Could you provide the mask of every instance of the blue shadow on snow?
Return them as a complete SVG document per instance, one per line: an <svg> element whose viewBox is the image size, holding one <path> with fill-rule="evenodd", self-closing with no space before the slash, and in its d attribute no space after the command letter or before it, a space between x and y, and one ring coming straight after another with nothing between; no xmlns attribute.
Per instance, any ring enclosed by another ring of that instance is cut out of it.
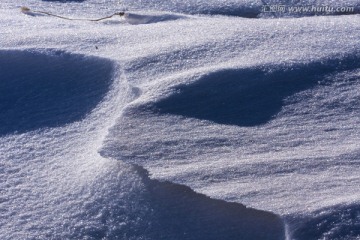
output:
<svg viewBox="0 0 360 240"><path fill-rule="evenodd" d="M324 80L324 76L331 73L344 70L350 70L360 66L358 59L353 56L346 59L338 60L331 60L324 62L317 62L310 64L302 65L289 69L279 69L271 72L267 72L261 69L230 69L222 70L204 76L195 82L187 85L182 85L178 86L173 89L173 94L155 103L145 106L145 109L149 109L153 112L161 114L170 114L199 119L212 121L219 124L233 125L249 127L265 124L271 120L281 109L284 104L284 99L296 93L316 86L318 82Z"/></svg>
<svg viewBox="0 0 360 240"><path fill-rule="evenodd" d="M315 239L359 239L360 235L360 204L352 204L350 205L340 205L331 207L324 209L319 210L309 215L299 219L296 219L296 217L287 220L297 227L291 230L292 239L300 240Z"/></svg>
<svg viewBox="0 0 360 240"><path fill-rule="evenodd" d="M103 98L108 91L113 77L114 67L113 63L109 60L66 53L59 51L51 51L46 53L42 53L34 51L0 51L0 135L9 134L16 132L21 133L41 128L50 127L57 127L69 123L83 119Z"/></svg>
<svg viewBox="0 0 360 240"><path fill-rule="evenodd" d="M167 240L250 240L285 240L285 233L284 224L281 218L274 213L248 208L242 204L213 199L207 196L195 192L189 187L178 184L150 179L146 170L141 167L135 165L135 168L142 178L148 193L147 200L154 214L151 220L152 225L143 230L142 234L146 236L146 239Z"/></svg>

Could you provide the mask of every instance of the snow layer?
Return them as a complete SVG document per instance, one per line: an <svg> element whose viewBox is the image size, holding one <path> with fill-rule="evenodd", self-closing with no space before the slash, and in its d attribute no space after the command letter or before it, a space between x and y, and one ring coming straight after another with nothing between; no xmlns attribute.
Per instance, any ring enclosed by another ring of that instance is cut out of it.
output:
<svg viewBox="0 0 360 240"><path fill-rule="evenodd" d="M1 1L0 14L1 109L0 146L0 239L103 239L356 239L359 235L359 127L360 31L358 15L293 18L246 18L206 15L189 15L195 13L221 13L214 10L218 6L223 15L245 16L249 10L263 6L249 1L166 1L136 1L120 3L116 1ZM21 4L34 9L79 18L101 17L125 9L129 9L124 18L115 18L102 22L68 21L43 15L31 16L20 13ZM229 9L238 4L237 11L245 14L233 14ZM358 0L345 3L356 5Z"/></svg>

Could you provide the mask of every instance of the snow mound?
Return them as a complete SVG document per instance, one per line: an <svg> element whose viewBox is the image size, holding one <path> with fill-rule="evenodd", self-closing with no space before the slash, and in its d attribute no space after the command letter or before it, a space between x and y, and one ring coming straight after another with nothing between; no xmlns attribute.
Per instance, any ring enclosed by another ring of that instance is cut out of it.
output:
<svg viewBox="0 0 360 240"><path fill-rule="evenodd" d="M119 70L112 61L96 57L90 57L53 50L4 50L0 52L1 72L4 80L1 84L2 110L6 108L1 117L3 122L0 149L4 154L0 156L0 239L50 239L121 239L125 240L146 239L151 240L166 239L233 239L238 236L242 236L246 239L284 239L284 225L282 219L274 213L247 208L241 204L212 199L204 195L196 193L188 187L149 179L147 172L139 167L133 167L116 160L104 158L97 152L100 148L107 128L118 115L116 106L123 104L130 99L134 91L125 87L127 83L115 73Z"/></svg>
<svg viewBox="0 0 360 240"><path fill-rule="evenodd" d="M211 129L215 130L227 127L265 127L280 117L291 118L299 115L307 109L292 110L293 106L301 100L297 100L295 96L304 92L324 88L328 85L338 84L330 76L344 72L355 70L360 67L357 54L342 58L324 59L310 63L287 66L253 67L242 69L222 69L196 77L191 81L171 87L162 98L144 103L134 104L125 111L121 124L117 125L110 131L110 135L116 135L114 144L105 145L105 150L110 147L110 156L120 159L128 159L132 163L143 164L151 164L150 159L156 159L156 161L169 163L171 159L179 159L193 161L191 152L199 155L217 152L216 147L220 148L233 145L237 141L239 145L243 144L234 139L232 144L224 137L211 137L206 134L202 137L197 131L192 138L187 131L185 126L190 125L202 132L207 125L218 124ZM337 111L345 111L339 107L350 108L354 107L352 102L344 106L330 102L317 107L328 107L318 112ZM351 85L357 86L357 80L343 83ZM135 138L143 140L141 142L125 140ZM182 134L170 134L178 131ZM154 131L150 138L148 133ZM271 71L265 70L270 67Z"/></svg>

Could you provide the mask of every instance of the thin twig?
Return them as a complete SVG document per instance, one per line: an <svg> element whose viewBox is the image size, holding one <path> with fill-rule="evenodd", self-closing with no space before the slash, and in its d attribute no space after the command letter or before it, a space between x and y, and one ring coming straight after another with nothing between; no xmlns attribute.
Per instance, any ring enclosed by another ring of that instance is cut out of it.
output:
<svg viewBox="0 0 360 240"><path fill-rule="evenodd" d="M119 12L112 14L112 15L97 19L88 19L70 18L66 17L57 15L55 14L43 11L33 11L30 9L26 7L22 7L21 10L24 13L37 13L44 14L50 16L59 18L67 20L76 21L91 21L93 22L100 21L111 18L115 16L120 16L120 17L125 15L125 12Z"/></svg>

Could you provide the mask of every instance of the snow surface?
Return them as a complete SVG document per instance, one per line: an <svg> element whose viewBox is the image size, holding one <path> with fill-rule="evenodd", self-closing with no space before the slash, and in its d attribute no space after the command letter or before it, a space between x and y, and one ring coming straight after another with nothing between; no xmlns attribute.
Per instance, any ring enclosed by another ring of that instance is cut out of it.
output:
<svg viewBox="0 0 360 240"><path fill-rule="evenodd" d="M313 16L288 15L277 18L261 14L262 4L278 4L282 1L122 1L75 1L1 0L0 8L0 239L358 239L360 235L359 195L360 125L360 15ZM101 22L69 21L40 14L32 16L20 13L21 6L75 18L97 18L127 9L126 15ZM340 5L339 1L310 1L296 1L295 5ZM340 3L358 8L360 1L348 0Z"/></svg>

